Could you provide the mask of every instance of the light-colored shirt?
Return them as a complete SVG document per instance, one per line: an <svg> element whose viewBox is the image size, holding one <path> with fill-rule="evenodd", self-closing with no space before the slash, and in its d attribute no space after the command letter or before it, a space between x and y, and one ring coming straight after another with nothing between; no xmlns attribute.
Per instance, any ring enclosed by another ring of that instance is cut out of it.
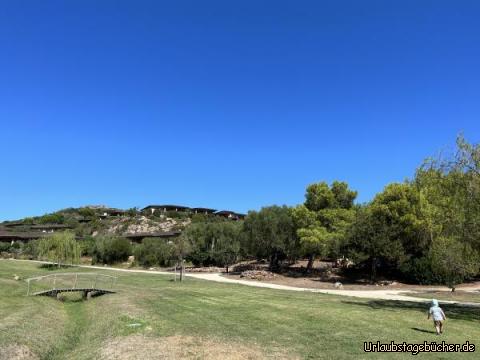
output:
<svg viewBox="0 0 480 360"><path fill-rule="evenodd" d="M438 306L432 306L431 308L430 306L429 313L432 315L433 319L433 320L438 321L444 320L445 316L443 310Z"/></svg>

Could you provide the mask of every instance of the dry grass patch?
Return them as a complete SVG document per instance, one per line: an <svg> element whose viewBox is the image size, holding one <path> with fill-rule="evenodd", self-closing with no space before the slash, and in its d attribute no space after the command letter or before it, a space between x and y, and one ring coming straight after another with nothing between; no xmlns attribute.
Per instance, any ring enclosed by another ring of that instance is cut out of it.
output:
<svg viewBox="0 0 480 360"><path fill-rule="evenodd" d="M37 360L39 359L27 346L23 345L9 345L5 347L0 347L0 359L19 360Z"/></svg>
<svg viewBox="0 0 480 360"><path fill-rule="evenodd" d="M147 359L152 360L194 359L231 360L278 359L297 359L298 357L287 356L284 351L279 350L275 351L267 352L256 345L250 345L235 343L230 343L208 339L197 338L189 336L172 336L160 338L145 337L140 335L132 335L125 337L119 337L111 340L105 343L102 348L100 358L104 360L143 360Z"/></svg>

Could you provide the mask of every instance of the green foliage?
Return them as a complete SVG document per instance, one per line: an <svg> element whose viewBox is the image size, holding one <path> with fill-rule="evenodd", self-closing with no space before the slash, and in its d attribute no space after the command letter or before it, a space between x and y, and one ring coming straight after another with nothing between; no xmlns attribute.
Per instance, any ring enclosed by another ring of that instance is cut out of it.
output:
<svg viewBox="0 0 480 360"><path fill-rule="evenodd" d="M478 273L480 265L478 253L472 249L470 245L461 243L451 238L439 237L433 244L430 250L429 257L433 272L439 281L455 290L455 286L461 283L466 279L470 279Z"/></svg>
<svg viewBox="0 0 480 360"><path fill-rule="evenodd" d="M93 255L92 262L94 263L113 264L119 262L126 261L132 253L132 247L129 240L120 237L108 236L100 236L95 239L95 246L93 250Z"/></svg>
<svg viewBox="0 0 480 360"><path fill-rule="evenodd" d="M243 224L243 245L246 252L260 258L270 258L270 269L277 268L280 260L287 258L295 258L298 254L299 243L291 210L285 206L272 206L263 208L259 212L253 211L249 212Z"/></svg>
<svg viewBox="0 0 480 360"><path fill-rule="evenodd" d="M39 218L38 218L37 222L40 224L63 224L65 220L64 216L61 214L57 213L53 213L51 214L47 214Z"/></svg>
<svg viewBox="0 0 480 360"><path fill-rule="evenodd" d="M209 221L207 222L196 222L187 227L184 233L184 236L190 244L191 249L188 258L194 265L208 266L212 265L219 266L227 266L238 260L240 249L240 235L243 223L230 221Z"/></svg>
<svg viewBox="0 0 480 360"><path fill-rule="evenodd" d="M353 203L358 193L349 189L347 183L343 182L334 181L330 188L327 183L323 182L312 184L307 187L306 193L305 198L306 196L305 206L312 211L317 211L328 208L340 208L349 209L353 207Z"/></svg>
<svg viewBox="0 0 480 360"><path fill-rule="evenodd" d="M11 244L8 242L0 242L0 252L8 252L10 250Z"/></svg>
<svg viewBox="0 0 480 360"><path fill-rule="evenodd" d="M145 267L156 266L154 265L163 266L171 266L174 264L175 252L175 245L160 238L145 238L142 242L142 244L135 246L134 251L135 261L140 265Z"/></svg>
<svg viewBox="0 0 480 360"><path fill-rule="evenodd" d="M328 255L336 257L339 253L340 243L344 241L346 233L354 219L355 211L353 204L354 200L357 196L357 192L350 190L347 183L335 181L330 188L325 182L310 185L307 187L305 204L292 209L292 213L297 230L297 234L300 240L301 252L309 257L309 262L307 266L307 272L311 269L315 257L319 255L324 256Z"/></svg>
<svg viewBox="0 0 480 360"><path fill-rule="evenodd" d="M344 245L347 255L353 258L358 262L369 262L371 269L371 277L375 280L377 268L385 270L395 270L406 269L403 263L423 254L428 248L428 243L425 234L425 226L421 210L421 203L419 194L415 187L408 183L401 184L389 184L382 193L378 194L372 202L359 211Z"/></svg>
<svg viewBox="0 0 480 360"><path fill-rule="evenodd" d="M60 266L62 264L75 264L79 262L81 251L80 246L77 242L73 233L68 231L66 232L58 232L38 240L38 248L37 246L38 255L41 259L45 259L56 263Z"/></svg>
<svg viewBox="0 0 480 360"><path fill-rule="evenodd" d="M94 217L95 215L95 210L89 207L83 207L78 209L78 214L86 218Z"/></svg>
<svg viewBox="0 0 480 360"><path fill-rule="evenodd" d="M131 208L127 210L126 211L126 215L131 216L129 217L134 217L138 215L138 208L134 207L132 208Z"/></svg>
<svg viewBox="0 0 480 360"><path fill-rule="evenodd" d="M85 236L84 238L78 241L81 251L81 255L89 256L93 256L95 249L96 243L95 239L91 236Z"/></svg>

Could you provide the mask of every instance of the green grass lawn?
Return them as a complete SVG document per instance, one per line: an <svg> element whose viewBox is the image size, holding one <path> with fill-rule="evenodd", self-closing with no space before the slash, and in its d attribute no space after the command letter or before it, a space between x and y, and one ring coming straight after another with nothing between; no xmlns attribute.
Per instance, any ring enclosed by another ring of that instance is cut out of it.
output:
<svg viewBox="0 0 480 360"><path fill-rule="evenodd" d="M34 263L0 260L0 348L25 345L40 359L96 359L107 358L163 359L186 358L192 359L213 358L217 359L228 358L241 359L272 358L353 359L386 358L386 354L363 353L363 341L419 343L444 340L449 343L463 343L467 340L480 346L480 308L465 308L453 306L444 306L448 318L445 335L438 337L433 334L431 321L426 320L427 305L398 302L360 299L317 294L282 291L188 279L182 283L174 282L167 276L106 271L95 271L118 276L118 293L83 301L73 297L64 302L45 297L26 297L26 282L13 280L14 274L26 277L58 271L90 271L85 269L46 270ZM422 358L441 358L448 359L457 357L480 358L479 348L475 354L421 354ZM389 358L411 358L411 354L389 354Z"/></svg>
<svg viewBox="0 0 480 360"><path fill-rule="evenodd" d="M454 292L448 291L429 291L414 293L408 293L407 296L413 296L423 298L434 298L440 300L446 300L450 301L463 302L480 303L480 291L473 292L469 292L458 290Z"/></svg>

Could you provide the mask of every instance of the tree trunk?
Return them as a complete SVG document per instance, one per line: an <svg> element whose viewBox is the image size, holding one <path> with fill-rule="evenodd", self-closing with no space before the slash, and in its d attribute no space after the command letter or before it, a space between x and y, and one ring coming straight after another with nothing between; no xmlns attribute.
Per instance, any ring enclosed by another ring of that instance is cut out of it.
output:
<svg viewBox="0 0 480 360"><path fill-rule="evenodd" d="M269 270L271 271L273 270L275 261L276 254L275 252L273 253L272 254L270 258Z"/></svg>
<svg viewBox="0 0 480 360"><path fill-rule="evenodd" d="M184 278L184 273L185 269L184 266L184 262L183 257L180 261L180 281L182 282Z"/></svg>
<svg viewBox="0 0 480 360"><path fill-rule="evenodd" d="M308 261L307 266L304 273L307 274L311 272L313 267L314 259L315 258L314 254L310 254L308 258Z"/></svg>
<svg viewBox="0 0 480 360"><path fill-rule="evenodd" d="M376 281L376 260L378 260L374 257L372 258L371 267L371 281L374 282Z"/></svg>

